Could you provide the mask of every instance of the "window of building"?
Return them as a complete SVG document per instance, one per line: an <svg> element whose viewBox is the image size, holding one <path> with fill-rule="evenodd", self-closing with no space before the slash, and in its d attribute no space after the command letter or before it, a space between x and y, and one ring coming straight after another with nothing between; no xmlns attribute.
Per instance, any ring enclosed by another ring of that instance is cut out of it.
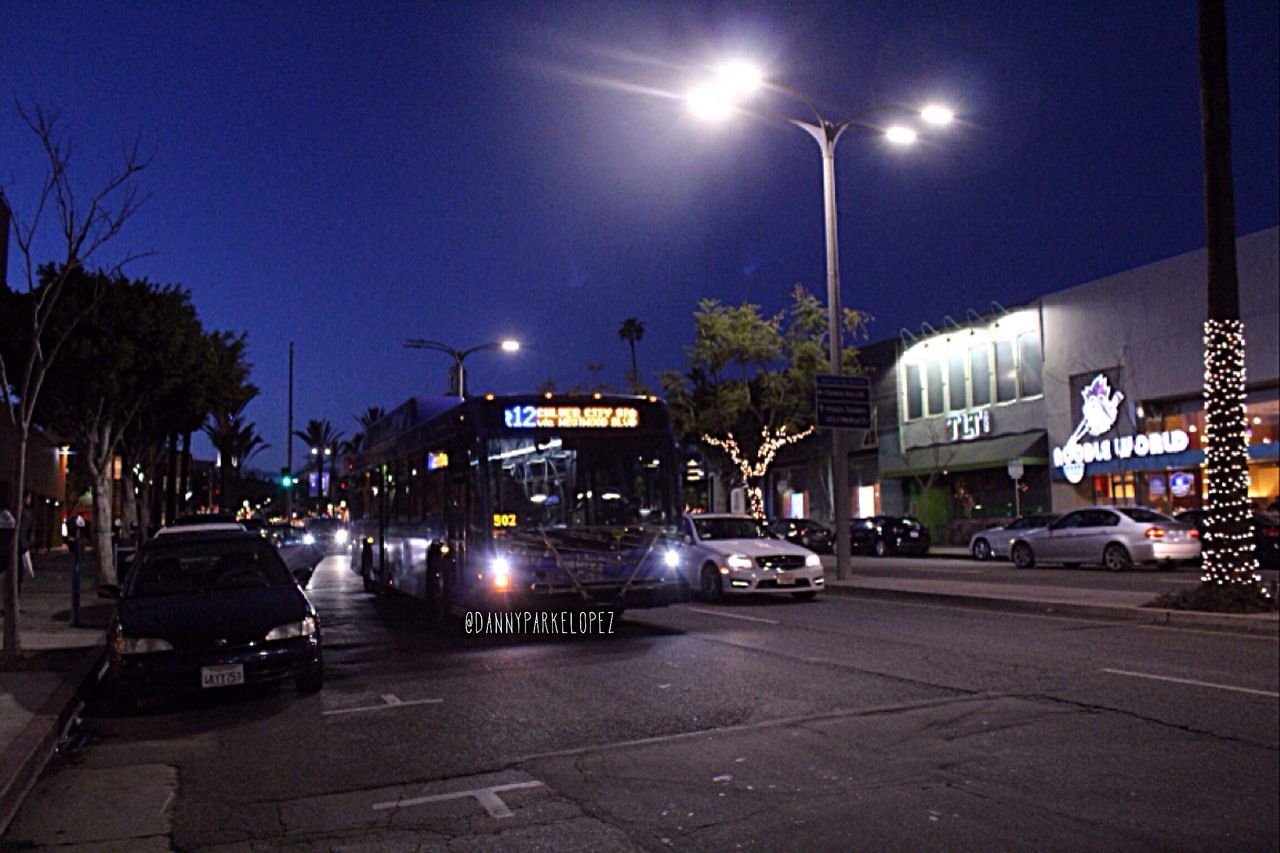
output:
<svg viewBox="0 0 1280 853"><path fill-rule="evenodd" d="M966 368L965 360L962 354L951 355L948 364L948 397L950 409L957 411L967 409Z"/></svg>
<svg viewBox="0 0 1280 853"><path fill-rule="evenodd" d="M992 400L991 387L991 355L990 348L986 345L970 348L969 354L972 394L972 404L976 407L990 405Z"/></svg>
<svg viewBox="0 0 1280 853"><path fill-rule="evenodd" d="M1042 362L1039 334L1027 333L1018 337L1019 375L1021 396L1025 398L1043 395Z"/></svg>
<svg viewBox="0 0 1280 853"><path fill-rule="evenodd" d="M942 365L939 360L931 360L926 367L928 415L938 415L945 413Z"/></svg>
<svg viewBox="0 0 1280 853"><path fill-rule="evenodd" d="M906 399L907 419L912 420L923 417L923 390L920 366L916 364L909 364L906 369L907 379L906 386Z"/></svg>
<svg viewBox="0 0 1280 853"><path fill-rule="evenodd" d="M996 392L996 401L1000 403L1011 402L1017 399L1017 376L1013 340L995 342Z"/></svg>

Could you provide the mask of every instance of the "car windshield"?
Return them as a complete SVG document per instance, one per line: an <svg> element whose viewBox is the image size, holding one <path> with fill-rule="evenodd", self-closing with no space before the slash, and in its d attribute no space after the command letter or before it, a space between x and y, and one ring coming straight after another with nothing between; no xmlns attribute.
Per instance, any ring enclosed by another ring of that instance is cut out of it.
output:
<svg viewBox="0 0 1280 853"><path fill-rule="evenodd" d="M754 519L745 517L741 518L736 517L730 518L700 517L693 520L699 539L704 540L735 539L770 539L775 538L764 526Z"/></svg>
<svg viewBox="0 0 1280 853"><path fill-rule="evenodd" d="M229 541L188 542L178 546L152 549L144 554L130 575L124 595L130 597L149 597L200 594L219 590L286 586L295 583L286 568L269 544L237 537Z"/></svg>
<svg viewBox="0 0 1280 853"><path fill-rule="evenodd" d="M656 437L607 437L566 434L558 436L520 436L489 439L487 451L489 493L495 527L532 529L674 524L675 515L663 472L674 465L674 448L665 448Z"/></svg>
<svg viewBox="0 0 1280 853"><path fill-rule="evenodd" d="M1169 523L1174 520L1160 513L1148 509L1128 507L1119 508L1117 510L1135 522L1144 523Z"/></svg>

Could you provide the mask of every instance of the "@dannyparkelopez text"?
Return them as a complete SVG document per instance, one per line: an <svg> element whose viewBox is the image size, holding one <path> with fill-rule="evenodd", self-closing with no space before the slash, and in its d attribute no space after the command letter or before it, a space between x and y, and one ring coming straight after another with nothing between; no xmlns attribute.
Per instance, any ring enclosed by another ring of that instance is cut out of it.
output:
<svg viewBox="0 0 1280 853"><path fill-rule="evenodd" d="M504 612L468 611L464 619L464 630L466 634L494 634L569 635L614 634L615 613L608 611L508 611Z"/></svg>

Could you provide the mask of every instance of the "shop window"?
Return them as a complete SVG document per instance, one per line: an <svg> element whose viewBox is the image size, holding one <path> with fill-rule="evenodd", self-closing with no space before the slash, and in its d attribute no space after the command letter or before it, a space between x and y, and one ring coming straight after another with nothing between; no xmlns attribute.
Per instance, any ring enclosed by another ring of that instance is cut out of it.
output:
<svg viewBox="0 0 1280 853"><path fill-rule="evenodd" d="M916 364L911 364L906 366L906 396L907 420L914 420L923 417L923 390L920 366Z"/></svg>
<svg viewBox="0 0 1280 853"><path fill-rule="evenodd" d="M1280 399L1258 402L1249 402L1246 407L1246 424L1248 443L1252 445L1268 445L1275 444L1280 438Z"/></svg>
<svg viewBox="0 0 1280 853"><path fill-rule="evenodd" d="M984 346L970 348L969 354L972 394L972 403L974 407L987 406L992 402L991 379L991 355L989 347Z"/></svg>
<svg viewBox="0 0 1280 853"><path fill-rule="evenodd" d="M996 401L1000 403L1015 401L1017 397L1017 376L1013 341L1006 340L995 342L996 390Z"/></svg>
<svg viewBox="0 0 1280 853"><path fill-rule="evenodd" d="M942 363L937 360L931 360L926 367L928 414L931 416L945 414Z"/></svg>
<svg viewBox="0 0 1280 853"><path fill-rule="evenodd" d="M1019 336L1018 341L1019 375L1021 394L1023 398L1039 396L1043 394L1042 363L1039 334L1028 333Z"/></svg>
<svg viewBox="0 0 1280 853"><path fill-rule="evenodd" d="M948 363L948 399L950 408L954 411L967 409L966 368L964 355L952 355Z"/></svg>

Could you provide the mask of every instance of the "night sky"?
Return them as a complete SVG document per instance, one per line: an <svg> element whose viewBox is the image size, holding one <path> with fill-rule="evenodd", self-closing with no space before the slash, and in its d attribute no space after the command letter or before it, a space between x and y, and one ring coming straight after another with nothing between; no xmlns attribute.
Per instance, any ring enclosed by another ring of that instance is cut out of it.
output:
<svg viewBox="0 0 1280 853"><path fill-rule="evenodd" d="M155 160L141 180L151 199L111 249L155 251L127 272L189 288L206 327L248 332L253 381L263 390L247 411L271 445L251 465L276 470L285 458L289 340L297 342L295 425L326 417L349 436L365 408L444 391L447 357L401 347L405 337L436 338L460 349L510 335L523 342L520 354L481 353L467 361L473 391L523 391L551 378L561 389L590 381L589 362L604 364L601 380L624 388L630 352L616 332L628 316L646 324L638 356L644 379L683 365L699 298L780 308L797 281L825 297L820 157L814 141L789 125L742 116L718 125L697 121L678 98L721 57L750 57L837 120L883 102L950 102L960 120L903 150L869 134L845 134L837 158L843 302L874 314L873 340L1028 298L1202 247L1204 238L1195 2L858 2L804 3L79 3L0 0L0 178L24 214L44 172L34 138L17 121L14 98L56 109L79 146L73 172L83 188L95 187L124 144L139 135ZM1277 225L1280 38L1275 1L1228 3L1238 233ZM772 93L760 105L804 119L804 104Z"/></svg>

